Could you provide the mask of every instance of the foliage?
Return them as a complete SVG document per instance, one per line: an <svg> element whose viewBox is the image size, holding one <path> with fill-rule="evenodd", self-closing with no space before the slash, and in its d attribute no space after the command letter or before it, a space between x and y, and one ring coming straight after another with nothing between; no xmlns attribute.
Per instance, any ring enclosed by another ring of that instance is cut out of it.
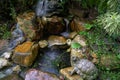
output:
<svg viewBox="0 0 120 80"><path fill-rule="evenodd" d="M106 32L111 36L115 37L119 37L120 35L120 14L119 14L116 12L108 12L102 15L98 16L96 21L99 27L103 28L103 30L104 28Z"/></svg>
<svg viewBox="0 0 120 80"><path fill-rule="evenodd" d="M32 7L33 7L37 0L0 0L0 6L1 4L0 11L0 16L1 14L0 19L4 20L2 19L5 19L10 20L15 18L15 16L19 13L21 13L27 10L27 11L33 9Z"/></svg>
<svg viewBox="0 0 120 80"><path fill-rule="evenodd" d="M11 34L7 27L7 24L2 24L4 25L0 25L0 38L4 39L8 39L11 35Z"/></svg>
<svg viewBox="0 0 120 80"><path fill-rule="evenodd" d="M75 48L76 49L81 48L81 45L79 43L75 42L74 41L71 45L71 48Z"/></svg>
<svg viewBox="0 0 120 80"><path fill-rule="evenodd" d="M89 30L94 26L91 24L86 23L85 25L84 23L85 29Z"/></svg>
<svg viewBox="0 0 120 80"><path fill-rule="evenodd" d="M112 12L119 12L120 14L120 1L118 0L108 0L107 5L107 11Z"/></svg>
<svg viewBox="0 0 120 80"><path fill-rule="evenodd" d="M112 71L101 71L100 80L119 80L120 79L120 75L119 77L120 73L118 70L118 72Z"/></svg>
<svg viewBox="0 0 120 80"><path fill-rule="evenodd" d="M100 54L115 53L119 53L120 44L117 44L119 43L115 41L112 37L108 36L106 32L104 32L106 31L100 28L96 25L94 25L94 27L88 32L85 31L79 32L80 35L84 35L86 37L88 46L90 47L93 52Z"/></svg>

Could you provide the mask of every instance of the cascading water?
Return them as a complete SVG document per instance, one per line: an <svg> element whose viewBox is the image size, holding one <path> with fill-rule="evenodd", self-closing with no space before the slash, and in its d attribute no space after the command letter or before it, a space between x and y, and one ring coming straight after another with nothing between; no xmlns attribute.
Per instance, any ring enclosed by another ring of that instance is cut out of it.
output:
<svg viewBox="0 0 120 80"><path fill-rule="evenodd" d="M58 0L39 0L36 6L35 12L37 17L50 16L54 15L55 14L59 14L62 10L61 11L62 8L59 4L60 1Z"/></svg>
<svg viewBox="0 0 120 80"><path fill-rule="evenodd" d="M8 49L8 50L12 50L14 48L19 44L25 41L25 39L23 31L19 28L19 24L16 24L16 27L14 31L13 29L12 36L12 37L9 44Z"/></svg>
<svg viewBox="0 0 120 80"><path fill-rule="evenodd" d="M68 24L69 26L69 20L68 19L64 19L66 26L65 24L66 28L66 31L60 34L63 35L61 36L68 37L69 36L69 32L70 32L69 28Z"/></svg>

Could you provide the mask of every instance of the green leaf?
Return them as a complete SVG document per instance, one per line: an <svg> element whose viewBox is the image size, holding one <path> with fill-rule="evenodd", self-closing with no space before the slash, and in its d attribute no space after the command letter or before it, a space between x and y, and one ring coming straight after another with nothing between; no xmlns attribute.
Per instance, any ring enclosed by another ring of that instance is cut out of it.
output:
<svg viewBox="0 0 120 80"><path fill-rule="evenodd" d="M79 43L75 42L74 41L71 45L72 48L81 48L82 47Z"/></svg>
<svg viewBox="0 0 120 80"><path fill-rule="evenodd" d="M88 24L84 24L85 28L88 30L90 30L93 26L94 25Z"/></svg>

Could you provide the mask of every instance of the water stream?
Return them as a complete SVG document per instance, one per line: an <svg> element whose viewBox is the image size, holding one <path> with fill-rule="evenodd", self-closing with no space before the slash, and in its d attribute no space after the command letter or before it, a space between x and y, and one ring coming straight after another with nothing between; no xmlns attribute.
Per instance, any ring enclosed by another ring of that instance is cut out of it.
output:
<svg viewBox="0 0 120 80"><path fill-rule="evenodd" d="M59 69L62 68L67 67L65 66L70 66L70 62L68 61L70 61L70 57L69 53L65 52L66 51L59 49L61 48L57 48L49 47L51 48L47 48L43 50L43 55L40 55L42 56L38 58L38 68L43 71L53 73L57 75L59 75Z"/></svg>

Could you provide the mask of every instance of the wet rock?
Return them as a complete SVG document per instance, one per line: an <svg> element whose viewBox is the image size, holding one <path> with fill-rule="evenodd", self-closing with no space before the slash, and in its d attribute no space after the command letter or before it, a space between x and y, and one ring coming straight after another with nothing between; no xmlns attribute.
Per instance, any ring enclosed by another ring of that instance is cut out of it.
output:
<svg viewBox="0 0 120 80"><path fill-rule="evenodd" d="M74 67L66 67L68 68L61 69L60 72L67 80L84 80L77 74L75 74L71 76L70 73L71 70L72 72L73 68Z"/></svg>
<svg viewBox="0 0 120 80"><path fill-rule="evenodd" d="M9 43L8 50L12 51L11 50L13 49L19 44L23 43L25 41L25 37L23 31L19 28L19 24L18 23L15 27L15 29L11 32L12 36Z"/></svg>
<svg viewBox="0 0 120 80"><path fill-rule="evenodd" d="M72 39L77 35L77 32L72 32L69 34L69 38Z"/></svg>
<svg viewBox="0 0 120 80"><path fill-rule="evenodd" d="M64 21L63 18L55 16L54 16L50 18L46 18L46 22L45 29L48 33L49 34L59 34L64 31L65 27ZM44 20L44 22L45 22L45 21ZM45 31L45 33L46 33L46 32Z"/></svg>
<svg viewBox="0 0 120 80"><path fill-rule="evenodd" d="M6 66L10 66L11 64L8 60L4 58L0 58L0 69Z"/></svg>
<svg viewBox="0 0 120 80"><path fill-rule="evenodd" d="M20 65L17 65L12 68L13 72L15 72L19 73L21 70L21 69Z"/></svg>
<svg viewBox="0 0 120 80"><path fill-rule="evenodd" d="M87 46L86 41L86 40L83 36L79 35L75 36L75 38L73 40L73 42L77 42L78 43L82 46L84 47Z"/></svg>
<svg viewBox="0 0 120 80"><path fill-rule="evenodd" d="M8 43L9 45L8 40L0 40L0 55L3 53L7 51L8 45Z"/></svg>
<svg viewBox="0 0 120 80"><path fill-rule="evenodd" d="M24 80L21 78L16 74L12 74L10 75L9 75L5 77L0 79L1 80Z"/></svg>
<svg viewBox="0 0 120 80"><path fill-rule="evenodd" d="M1 71L7 76L13 73L17 73L16 74L20 72L21 70L20 66L18 65L15 66L6 68Z"/></svg>
<svg viewBox="0 0 120 80"><path fill-rule="evenodd" d="M3 72L0 72L0 79L6 76Z"/></svg>
<svg viewBox="0 0 120 80"><path fill-rule="evenodd" d="M25 78L25 80L61 80L55 75L50 73L39 71L41 70L31 69L28 71L27 72Z"/></svg>
<svg viewBox="0 0 120 80"><path fill-rule="evenodd" d="M14 50L13 54L12 59L14 62L26 67L31 66L36 57L38 53L38 44L34 44L33 42L27 41L28 42L24 42L23 44L17 46Z"/></svg>
<svg viewBox="0 0 120 80"><path fill-rule="evenodd" d="M53 35L48 38L48 42L49 46L58 45L65 45L66 43L66 39L64 37L60 36L57 36Z"/></svg>
<svg viewBox="0 0 120 80"><path fill-rule="evenodd" d="M48 44L49 43L45 40L41 40L40 42L39 40L39 44L40 48L45 48Z"/></svg>
<svg viewBox="0 0 120 80"><path fill-rule="evenodd" d="M0 56L6 59L9 59L11 57L12 53L11 51L9 52L5 52Z"/></svg>
<svg viewBox="0 0 120 80"><path fill-rule="evenodd" d="M71 31L77 31L75 32L85 31L86 30L84 26L84 22L81 21L75 18L70 22L70 27Z"/></svg>
<svg viewBox="0 0 120 80"><path fill-rule="evenodd" d="M23 14L18 16L17 19L17 23L19 24L20 28L24 33L26 38L30 40L37 40L41 38L42 36L42 30L41 26L37 25L39 24L35 25L34 25L32 21L33 21L35 14L34 12L27 12Z"/></svg>

